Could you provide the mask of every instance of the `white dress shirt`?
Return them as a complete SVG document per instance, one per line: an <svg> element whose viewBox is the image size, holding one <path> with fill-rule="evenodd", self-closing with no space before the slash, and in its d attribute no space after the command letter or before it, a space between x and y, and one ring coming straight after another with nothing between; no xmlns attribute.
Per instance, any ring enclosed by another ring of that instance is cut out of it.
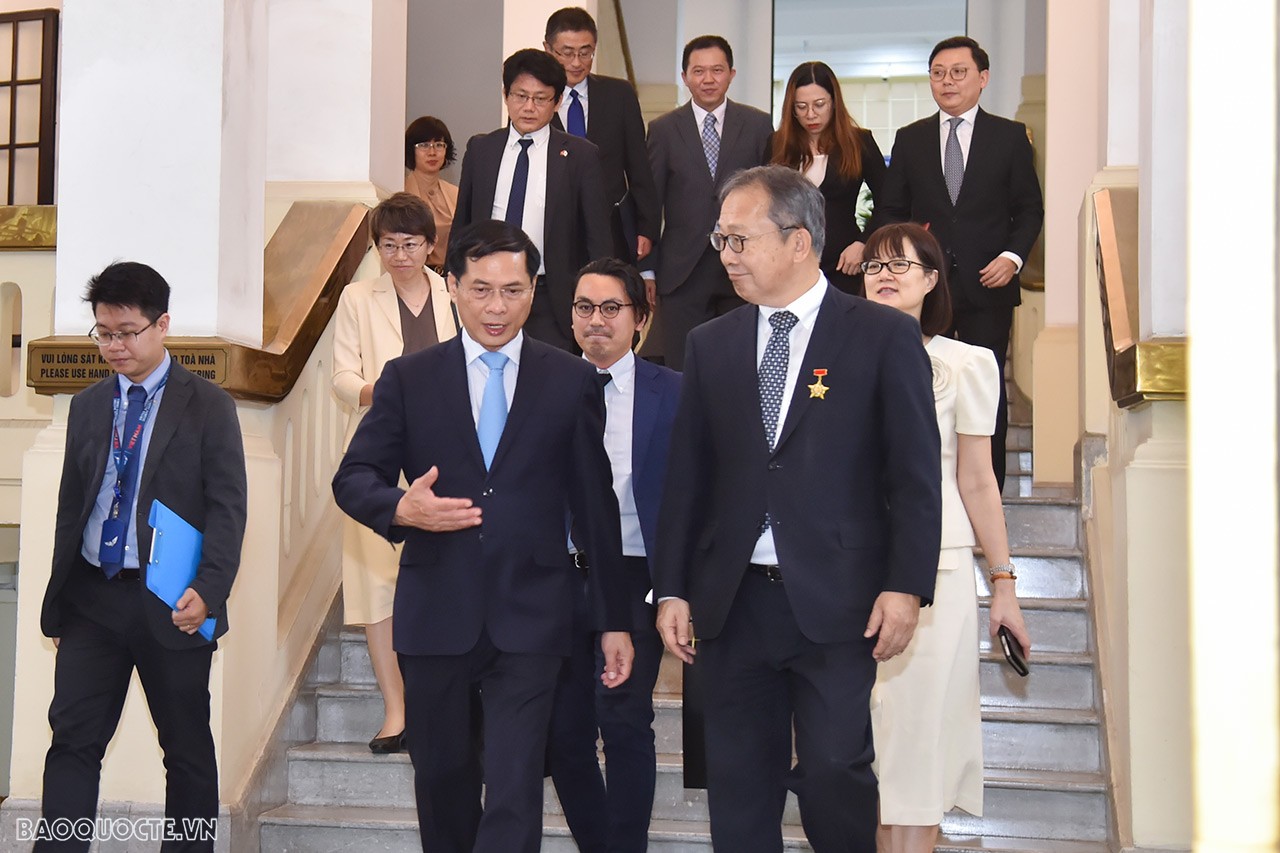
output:
<svg viewBox="0 0 1280 853"><path fill-rule="evenodd" d="M461 332L461 336L467 369L467 379L473 419L478 426L485 385L490 371L488 366L479 357L488 351L471 337L465 327ZM519 331L514 338L498 350L510 358L503 371L504 387L508 412L510 412L515 392L523 341L523 331Z"/></svg>
<svg viewBox="0 0 1280 853"><path fill-rule="evenodd" d="M606 421L604 435L604 445L610 460L614 490L619 503L623 554L632 557L645 557L646 553L634 495L632 461L635 394L635 354L628 350L619 360L602 372L609 372L611 380L604 390L606 406Z"/></svg>
<svg viewBox="0 0 1280 853"><path fill-rule="evenodd" d="M569 125L568 112L573 100L570 90L578 92L584 115L584 127L589 130L590 124L590 110L588 98L588 78L584 78L579 84L572 86L566 86L561 100L557 108L557 113L560 119L562 127L568 132Z"/></svg>
<svg viewBox="0 0 1280 853"><path fill-rule="evenodd" d="M491 215L492 219L505 220L516 164L521 148L518 141L524 137L534 140L528 151L529 169L521 228L527 234L544 258L540 263L538 275L545 273L545 250L544 241L547 180L547 161L549 145L550 129L549 124L531 134L521 135L512 124L509 128L508 141L505 148L498 173Z"/></svg>
<svg viewBox="0 0 1280 853"><path fill-rule="evenodd" d="M806 350L810 340L815 322L827 290L827 281L824 275L820 274L815 284L790 304L781 308L759 306L757 329L757 368L763 357L767 343L773 331L769 321L770 316L780 310L787 310L796 315L798 321L789 332L789 352L788 365L777 425L777 436L781 436ZM771 527L759 537L749 562L768 565L779 563Z"/></svg>
<svg viewBox="0 0 1280 853"><path fill-rule="evenodd" d="M975 118L979 108L977 104L959 116L961 121L956 130L956 135L961 151L963 164L967 167L971 145ZM939 112L940 164L945 175L945 151L950 132L952 116L944 112ZM1023 259L1018 255L1010 251L1004 251L999 255L1009 259L1015 263L1015 272L1020 272L1023 265Z"/></svg>
<svg viewBox="0 0 1280 853"><path fill-rule="evenodd" d="M710 113L716 117L715 131L719 137L723 138L723 128L727 104L727 98L714 109ZM701 138L703 125L708 111L700 107L695 101L691 101L691 104L694 116L696 129L699 139Z"/></svg>

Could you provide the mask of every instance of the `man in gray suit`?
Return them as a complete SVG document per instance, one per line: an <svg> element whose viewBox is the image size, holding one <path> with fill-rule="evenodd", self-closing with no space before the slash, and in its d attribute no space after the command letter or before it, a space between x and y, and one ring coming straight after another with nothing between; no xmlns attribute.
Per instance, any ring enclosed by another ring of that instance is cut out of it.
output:
<svg viewBox="0 0 1280 853"><path fill-rule="evenodd" d="M745 303L734 291L718 255L707 240L719 214L718 191L734 172L767 163L773 127L770 116L760 110L728 100L726 94L734 75L732 48L722 36L706 35L694 38L684 47L682 78L692 97L690 102L652 121L646 143L665 226L657 247L648 260L646 278L656 278L664 363L678 371L683 367L685 339L691 328Z"/></svg>
<svg viewBox="0 0 1280 853"><path fill-rule="evenodd" d="M90 281L85 300L92 305L95 323L89 334L114 373L74 396L67 418L66 451L58 496L52 570L41 613L41 629L57 646L53 697L49 712L52 740L44 768L42 823L35 850L88 851L98 799L100 762L115 731L135 668L166 759L166 817L174 821L161 850L213 853L219 797L208 685L215 642L228 630L226 604L239 564L246 521L247 487L241 432L234 402L224 390L184 369L167 351L169 286L157 271L142 263L116 262ZM154 502L161 502L204 534L196 575L172 608L146 587L153 536L147 520ZM208 638L198 631L207 618L215 621ZM61 827L75 828L67 842Z"/></svg>

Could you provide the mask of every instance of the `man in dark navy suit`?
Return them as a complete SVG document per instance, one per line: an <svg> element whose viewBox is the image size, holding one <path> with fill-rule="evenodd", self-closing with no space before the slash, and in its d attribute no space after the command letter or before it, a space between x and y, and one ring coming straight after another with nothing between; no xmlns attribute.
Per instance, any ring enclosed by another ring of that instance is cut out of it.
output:
<svg viewBox="0 0 1280 853"><path fill-rule="evenodd" d="M599 148L607 201L612 205L613 256L633 262L648 255L659 233L660 221L657 196L645 143L645 127L635 89L625 80L591 73L597 44L597 26L591 15L580 7L567 7L556 11L548 18L543 46L566 69L567 87L552 121L553 128L588 139Z"/></svg>
<svg viewBox="0 0 1280 853"><path fill-rule="evenodd" d="M612 242L599 153L595 144L552 128L550 124L567 83L564 69L554 58L541 50L525 49L514 53L503 63L503 89L510 118L509 126L470 139L463 159L457 206L453 223L454 232L473 222L499 218L524 230L540 253L540 265L535 271L535 294L525 330L530 336L577 354L569 319L575 273L586 262L612 254Z"/></svg>
<svg viewBox="0 0 1280 853"><path fill-rule="evenodd" d="M550 772L575 841L581 853L642 853L646 850L656 777L656 760L652 698L664 648L656 629L648 555L653 555L659 506L680 385L680 373L636 358L631 347L650 317L644 281L635 267L610 257L582 268L574 294L574 334L604 390L607 411L605 437L620 514L628 597L633 616L635 660L631 679L619 689L607 690L597 678L602 666L595 651L597 644L584 619L585 595L580 601L574 652L561 674L553 717L549 757ZM599 733L607 760L607 785L601 775L596 745ZM590 554L579 550L575 558L585 573L592 571Z"/></svg>
<svg viewBox="0 0 1280 853"><path fill-rule="evenodd" d="M423 849L432 853L537 853L541 840L542 782L547 733L557 676L571 649L575 587L582 579L564 545L570 516L594 561L587 588L592 627L600 633L604 683L612 688L626 683L631 669L630 616L621 561L617 504L603 442L603 400L596 372L588 363L526 336L521 330L530 310L539 255L526 234L510 224L488 220L453 233L446 262L451 293L464 331L446 343L389 362L375 387L372 406L355 434L332 484L339 507L391 541L405 542L394 604L394 643L405 679L407 745L415 770L415 790ZM477 754L471 701L478 686L483 708L483 761ZM402 471L410 486L406 492L397 485Z"/></svg>
<svg viewBox="0 0 1280 853"><path fill-rule="evenodd" d="M873 226L887 222L912 221L927 225L946 251L952 265L947 278L951 290L956 338L993 350L1000 370L1000 402L992 441L993 469L1002 488L1005 477L1005 438L1007 434L1007 405L1004 373L1014 309L1021 302L1019 274L1040 232L1043 221L1043 198L1025 125L985 112L977 104L989 78L989 56L973 39L959 35L936 44L929 59L930 86L941 112L899 129L882 192L877 198Z"/></svg>
<svg viewBox="0 0 1280 853"><path fill-rule="evenodd" d="M750 304L698 327L690 335L660 517L654 588L660 603L658 625L668 650L700 669L704 694L710 822L714 848L735 853L781 853L781 822L787 789L796 792L807 837L816 851L874 851L877 820L877 784L873 772L869 701L878 663L902 652L914 632L920 605L932 602L941 526L940 451L929 364L918 324L908 316L831 288L818 268L825 235L823 195L800 173L781 166L750 168L727 181L713 241L735 290Z"/></svg>

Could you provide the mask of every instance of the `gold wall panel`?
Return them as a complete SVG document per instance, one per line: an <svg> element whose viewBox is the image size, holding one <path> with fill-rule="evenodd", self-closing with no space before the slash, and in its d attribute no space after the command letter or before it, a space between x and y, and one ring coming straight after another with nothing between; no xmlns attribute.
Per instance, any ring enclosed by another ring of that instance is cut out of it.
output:
<svg viewBox="0 0 1280 853"><path fill-rule="evenodd" d="M20 205L18 206L0 206L0 250L51 250L56 248L57 231L56 226L56 205Z"/></svg>

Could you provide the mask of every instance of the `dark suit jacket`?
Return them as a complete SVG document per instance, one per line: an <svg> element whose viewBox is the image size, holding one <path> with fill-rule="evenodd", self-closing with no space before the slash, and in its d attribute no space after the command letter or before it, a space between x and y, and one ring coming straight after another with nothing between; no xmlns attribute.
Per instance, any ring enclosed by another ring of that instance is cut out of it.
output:
<svg viewBox="0 0 1280 853"><path fill-rule="evenodd" d="M655 595L688 599L699 637L714 638L721 631L768 511L789 602L801 631L815 643L849 642L860 637L876 597L885 589L918 595L926 605L932 600L939 548L941 516L939 435L935 419L930 366L918 324L906 314L827 288L774 451L770 452L761 418L757 376L757 307L750 304L696 328L689 336L681 400L674 431L659 528ZM825 399L810 396L814 369L827 369Z"/></svg>
<svg viewBox="0 0 1280 853"><path fill-rule="evenodd" d="M730 100L727 104L715 179L710 174L691 102L651 121L647 143L650 161L664 224L661 240L646 261L646 268L655 270L658 290L665 295L685 284L703 252L710 251L708 236L715 226L721 208L716 194L733 172L768 163L773 129L771 117L762 111Z"/></svg>
<svg viewBox="0 0 1280 853"><path fill-rule="evenodd" d="M837 150L830 155L826 173L819 188L825 200L826 240L821 260L821 267L831 283L848 292L853 292L855 278L837 271L836 266L840 255L852 242L865 241L866 235L857 225L857 204L862 184L866 183L871 192L874 204L878 206L886 170L884 158L870 131L860 129L861 152L861 174L850 180L840 177L838 172L840 155Z"/></svg>
<svg viewBox="0 0 1280 853"><path fill-rule="evenodd" d="M172 625L170 608L144 586L153 535L148 520L152 502L158 499L204 533L202 555L192 586L216 617L215 640L227 631L226 601L239 566L246 519L247 489L242 437L234 402L224 390L192 374L175 361L155 415L155 422L143 465L136 506L136 528L143 583L137 584L150 630L161 645L178 650L208 643L199 633L187 635ZM78 564L84 532L102 481L111 444L114 389L118 380L114 374L78 393L72 400L67 427L66 448L59 494L51 578L42 604L41 629L46 636L60 637L65 597L76 592L77 583L67 584Z"/></svg>
<svg viewBox="0 0 1280 853"><path fill-rule="evenodd" d="M548 144L543 256L547 291L555 318L567 339L572 341L571 306L576 273L585 263L612 254L609 209L605 199L599 152L594 144L553 129ZM471 222L490 220L503 152L508 138L508 129L504 127L491 133L474 136L469 140L463 160L458 199L451 234L455 234Z"/></svg>
<svg viewBox="0 0 1280 853"><path fill-rule="evenodd" d="M461 337L388 363L375 387L373 404L357 430L332 484L338 504L349 515L392 541L404 541L394 607L393 645L398 652L416 655L458 655L471 651L484 629L495 646L504 652L567 655L570 649L574 581L582 582L566 549L567 521L571 510L593 561L589 587L598 630L630 630L630 619L622 577L618 512L608 459L603 446L603 398L591 364L524 335L515 397L490 470L485 469L472 413ZM397 485L402 470L410 483L434 465L439 467L437 495L470 498L483 512L482 526L444 534L392 525L402 491Z"/></svg>
<svg viewBox="0 0 1280 853"><path fill-rule="evenodd" d="M645 145L645 128L636 93L626 80L592 74L587 77L587 97L589 105L587 137L599 150L607 202L616 205L620 202L633 204L637 234L656 241L659 233L660 217L657 196ZM558 111L552 119L553 129L564 131Z"/></svg>
<svg viewBox="0 0 1280 853"><path fill-rule="evenodd" d="M940 113L901 128L896 136L883 192L876 200L874 225L908 220L928 225L952 260L948 285L975 306L1015 306L1021 302L1019 277L1000 289L981 286L979 271L1002 252L1011 251L1026 261L1043 223L1043 198L1034 166L1034 157L1024 124L989 114L980 108L975 116L968 160L958 200L953 206L943 178L940 139Z"/></svg>
<svg viewBox="0 0 1280 853"><path fill-rule="evenodd" d="M635 364L635 392L632 433L632 488L645 547L651 567L656 550L658 515L666 475L671 433L677 407L681 382L681 374L637 357Z"/></svg>

